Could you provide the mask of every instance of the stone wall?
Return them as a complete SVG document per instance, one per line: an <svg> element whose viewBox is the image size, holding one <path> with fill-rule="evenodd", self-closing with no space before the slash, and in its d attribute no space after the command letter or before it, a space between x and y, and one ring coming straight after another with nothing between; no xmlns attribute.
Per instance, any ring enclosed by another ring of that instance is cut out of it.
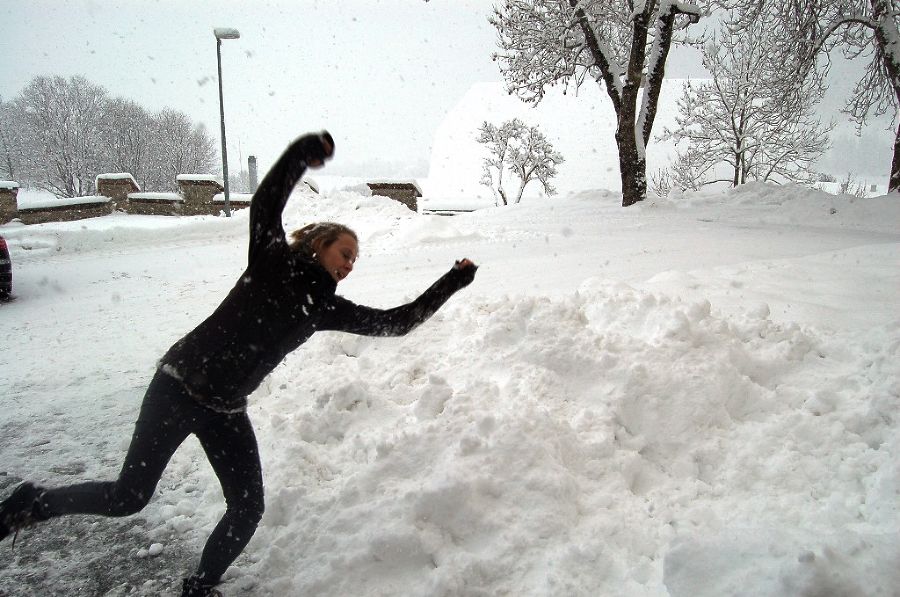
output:
<svg viewBox="0 0 900 597"><path fill-rule="evenodd" d="M115 203L115 209L128 211L128 198L129 194L141 191L139 186L130 173L120 173L118 174L102 174L97 176L96 182L97 194L107 197Z"/></svg>
<svg viewBox="0 0 900 597"><path fill-rule="evenodd" d="M132 214L178 216L209 215L220 216L224 210L224 188L213 176L192 174L176 176L180 193L141 192L138 184L129 173L102 174L97 177L98 196L88 198L60 199L58 205L54 202L38 207L18 208L17 196L19 189L18 183L10 181L0 181L0 224L16 219L28 224L56 221L68 221L101 216L120 211ZM415 212L418 207L418 200L422 195L416 182L394 181L379 181L367 183L373 194L385 196L399 201ZM243 209L249 207L253 195L244 193L229 193L230 209ZM300 182L316 193L320 192L312 179L305 179Z"/></svg>
<svg viewBox="0 0 900 597"><path fill-rule="evenodd" d="M17 196L19 189L18 184L13 181L0 181L0 224L5 223L15 218L18 210L17 205Z"/></svg>
<svg viewBox="0 0 900 597"><path fill-rule="evenodd" d="M111 200L84 203L20 209L14 216L24 224L33 224L60 221L71 221L108 215L112 213L115 205Z"/></svg>
<svg viewBox="0 0 900 597"><path fill-rule="evenodd" d="M202 215L216 213L213 201L214 196L224 190L223 186L211 176L201 175L178 175L177 180L181 195L184 199L183 211L184 215Z"/></svg>
<svg viewBox="0 0 900 597"><path fill-rule="evenodd" d="M229 192L229 199L230 209L233 210L241 209L249 207L253 194ZM214 215L224 212L224 193L218 193L213 198Z"/></svg>
<svg viewBox="0 0 900 597"><path fill-rule="evenodd" d="M183 208L184 200L178 193L129 193L127 200L127 213L139 215L154 215L177 216L181 215L185 212Z"/></svg>
<svg viewBox="0 0 900 597"><path fill-rule="evenodd" d="M102 196L97 196L65 200L61 200L60 204L18 209L18 196L19 188L18 183L11 181L0 181L0 224L5 224L16 218L25 224L34 224L55 221L71 221L111 214L116 204L111 200Z"/></svg>
<svg viewBox="0 0 900 597"><path fill-rule="evenodd" d="M16 219L28 224L56 221L68 221L107 215L117 210L133 214L177 216L182 215L220 215L224 209L223 186L211 175L181 175L177 177L180 193L140 192L140 187L129 173L100 174L96 181L99 196L90 198L60 199L58 204L42 205L38 207L18 208L17 196L19 189L18 183L11 181L0 181L0 224ZM249 206L251 195L231 192L229 200L231 209L241 209Z"/></svg>
<svg viewBox="0 0 900 597"><path fill-rule="evenodd" d="M224 186L210 175L178 175L177 180L183 201L183 215L219 215L224 209ZM229 203L230 209L239 209L248 207L250 202L249 196L241 193L233 193L229 192Z"/></svg>

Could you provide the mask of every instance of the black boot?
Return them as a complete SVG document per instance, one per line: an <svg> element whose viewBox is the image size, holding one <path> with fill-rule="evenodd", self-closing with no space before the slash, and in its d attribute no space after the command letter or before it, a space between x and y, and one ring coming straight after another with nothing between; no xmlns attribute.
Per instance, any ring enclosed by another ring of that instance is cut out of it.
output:
<svg viewBox="0 0 900 597"><path fill-rule="evenodd" d="M223 597L221 592L215 589L215 584L210 584L206 583L195 575L183 580L183 588L182 597Z"/></svg>
<svg viewBox="0 0 900 597"><path fill-rule="evenodd" d="M41 498L45 492L43 488L26 481L18 486L10 496L0 504L0 541L12 533L18 534L19 530L27 527L37 522L47 520L49 516L41 504Z"/></svg>

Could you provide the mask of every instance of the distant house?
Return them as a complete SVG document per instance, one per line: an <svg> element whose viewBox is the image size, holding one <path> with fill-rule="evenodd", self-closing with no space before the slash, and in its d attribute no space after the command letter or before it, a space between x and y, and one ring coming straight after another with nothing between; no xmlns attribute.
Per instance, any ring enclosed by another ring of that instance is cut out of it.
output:
<svg viewBox="0 0 900 597"><path fill-rule="evenodd" d="M422 191L418 184L412 180L380 180L366 183L373 195L385 196L404 204L413 211L418 211L418 199L422 197Z"/></svg>

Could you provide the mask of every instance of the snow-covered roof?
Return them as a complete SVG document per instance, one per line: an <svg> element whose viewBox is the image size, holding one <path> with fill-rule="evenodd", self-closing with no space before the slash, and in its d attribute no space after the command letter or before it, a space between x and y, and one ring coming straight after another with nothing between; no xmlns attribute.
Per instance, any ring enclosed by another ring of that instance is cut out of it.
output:
<svg viewBox="0 0 900 597"><path fill-rule="evenodd" d="M0 189L15 189L19 188L19 184L17 182L13 181L0 180Z"/></svg>
<svg viewBox="0 0 900 597"><path fill-rule="evenodd" d="M395 186L410 185L414 187L421 197L422 193L422 190L417 180L413 179L371 179L367 181L367 185L384 186Z"/></svg>

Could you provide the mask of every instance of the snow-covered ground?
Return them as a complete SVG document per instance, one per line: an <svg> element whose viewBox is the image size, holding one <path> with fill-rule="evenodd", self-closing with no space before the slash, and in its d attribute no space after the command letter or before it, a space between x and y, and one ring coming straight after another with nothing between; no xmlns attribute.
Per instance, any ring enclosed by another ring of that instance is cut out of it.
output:
<svg viewBox="0 0 900 597"><path fill-rule="evenodd" d="M285 360L250 399L266 472L267 510L260 529L221 587L228 596L692 596L900 596L900 433L900 203L895 196L853 200L797 187L749 185L731 193L681 196L622 209L618 195L601 190L450 217L417 215L388 200L335 190L318 199L296 194L285 213L288 229L321 218L339 220L359 230L362 258L339 292L358 302L387 307L414 297L462 256L481 264L476 280L419 329L399 340L362 338L336 333L320 333ZM51 485L116 475L155 359L216 307L244 267L248 213L238 210L231 219L115 215L70 223L0 226L12 249L16 300L0 306L6 348L0 355L0 478L6 491L23 477ZM0 595L54 594L154 595L174 591L177 577L191 571L208 532L224 509L218 483L193 438L176 454L153 500L136 523L70 518L27 530L0 557Z"/></svg>

